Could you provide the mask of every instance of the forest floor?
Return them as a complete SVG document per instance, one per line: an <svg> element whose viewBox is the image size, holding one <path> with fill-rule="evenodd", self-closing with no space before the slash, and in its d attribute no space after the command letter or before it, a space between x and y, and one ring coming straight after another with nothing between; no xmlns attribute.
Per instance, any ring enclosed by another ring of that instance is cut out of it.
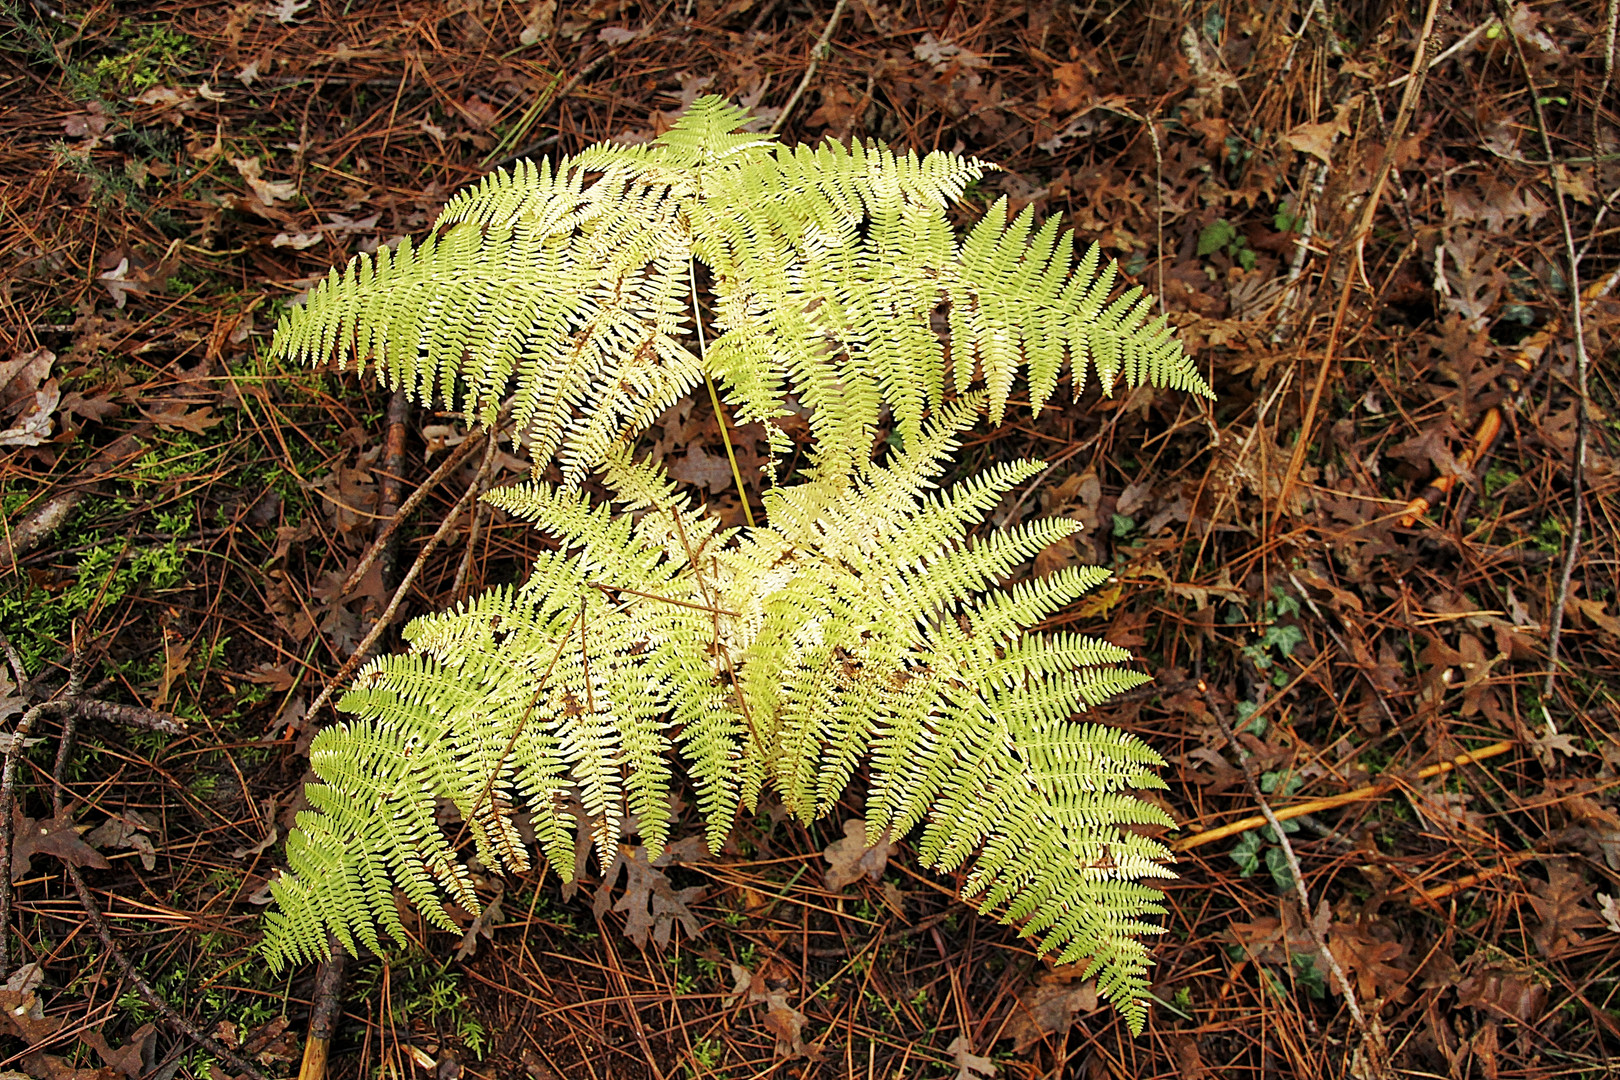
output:
<svg viewBox="0 0 1620 1080"><path fill-rule="evenodd" d="M316 969L272 975L254 949L319 724L310 707L377 621L392 587L470 480L471 462L454 467L402 531L394 563L343 589L380 527L467 436L457 416L395 407L370 378L282 366L266 356L275 320L333 264L426 229L448 195L503 161L655 136L698 94L727 94L770 123L791 99L824 32L830 46L781 128L786 141L858 137L966 153L1002 164L963 199L964 224L1004 195L1069 224L1156 292L1219 396L1212 405L1147 391L1021 414L973 434L963 471L1034 454L1054 467L1010 515L1066 514L1087 528L1030 572L1082 561L1115 567L1115 585L1051 621L1132 647L1156 683L1091 715L1142 734L1169 759L1162 802L1180 824L1146 1034L1132 1038L1077 968L1055 968L920 867L908 847L841 890L825 879L849 811L805 829L765 806L721 855L567 890L540 872L481 882L489 912L461 938L419 927L417 947L350 963L330 1068L337 1077L872 1077L1615 1076L1620 1063L1620 584L1617 369L1620 137L1613 63L1616 3L1200 0L1111 3L740 0L436 0L213 3L9 0L0 3L0 334L0 623L24 671L0 684L0 721L62 694L74 661L95 697L143 708L84 719L61 763L62 716L40 715L17 760L13 904L0 1021L0 1067L43 1080L221 1079L241 1071L161 1018L111 956L111 940L173 1010L272 1077L297 1072ZM480 514L428 558L392 624L519 573L542 541L512 522ZM675 474L724 512L738 506L712 414L703 403L670 413L653 435ZM1261 812L1246 769L1277 812L1344 795L1270 828L1215 831ZM72 875L110 922L105 938L85 918ZM118 722L180 716L179 735Z"/></svg>

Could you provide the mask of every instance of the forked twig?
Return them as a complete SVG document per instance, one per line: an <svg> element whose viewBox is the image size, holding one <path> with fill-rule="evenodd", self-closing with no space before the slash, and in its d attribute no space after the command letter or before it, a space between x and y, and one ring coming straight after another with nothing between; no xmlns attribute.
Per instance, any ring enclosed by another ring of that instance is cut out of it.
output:
<svg viewBox="0 0 1620 1080"><path fill-rule="evenodd" d="M11 817L15 797L14 784L15 762L28 733L41 716L59 716L63 726L53 771L52 809L57 818L66 813L65 776L79 717L114 719L172 732L184 730L174 719L145 709L83 697L84 675L83 651L75 646L65 697L30 707L12 735L0 771L0 972L10 972L12 828ZM65 861L64 866L91 926L115 965L141 998L178 1032L249 1080L270 1080L258 1067L202 1030L169 1004L136 969L116 939L77 866Z"/></svg>
<svg viewBox="0 0 1620 1080"><path fill-rule="evenodd" d="M432 553L453 531L463 510L479 491L486 476L492 469L496 460L499 441L492 431L485 445L485 456L472 482L448 513L434 534L424 545L375 624L340 670L328 683L308 709L308 715L313 716L329 701L339 687L349 679L365 660L370 650L387 630L404 599Z"/></svg>

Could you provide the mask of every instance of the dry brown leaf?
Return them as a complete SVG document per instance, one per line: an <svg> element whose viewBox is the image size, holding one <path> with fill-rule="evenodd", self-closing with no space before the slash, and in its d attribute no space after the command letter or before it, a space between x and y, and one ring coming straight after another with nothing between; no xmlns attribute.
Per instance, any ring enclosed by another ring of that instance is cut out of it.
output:
<svg viewBox="0 0 1620 1080"><path fill-rule="evenodd" d="M1543 956L1555 957L1584 941L1583 930L1602 928L1604 924L1597 912L1587 906L1585 902L1592 889L1580 875L1553 864L1548 871L1548 881L1529 880L1533 895L1528 899L1541 923L1531 934Z"/></svg>
<svg viewBox="0 0 1620 1080"><path fill-rule="evenodd" d="M81 839L79 827L74 825L69 811L51 819L40 821L25 817L15 805L12 811L14 837L12 875L13 882L19 881L32 871L31 860L34 855L48 854L71 866L103 869L111 866L105 858Z"/></svg>
<svg viewBox="0 0 1620 1080"><path fill-rule="evenodd" d="M1004 1036L1013 1039L1015 1053L1021 1053L1035 1043L1050 1036L1060 1036L1067 1032L1078 1014L1094 1011L1099 1005L1094 980L1072 981L1068 976L1048 972L1031 988L1019 995L1016 1010L1004 1031Z"/></svg>
<svg viewBox="0 0 1620 1080"><path fill-rule="evenodd" d="M972 1054L970 1041L964 1036L958 1035L947 1048L947 1052L951 1054L958 1071L954 1080L987 1080L995 1075L998 1066L991 1058Z"/></svg>
<svg viewBox="0 0 1620 1080"><path fill-rule="evenodd" d="M823 852L823 857L830 866L824 878L827 889L838 892L864 875L874 883L880 878L890 857L899 849L889 841L887 832L875 846L867 847L866 826L863 819L855 818L844 822L845 837L829 845Z"/></svg>
<svg viewBox="0 0 1620 1080"><path fill-rule="evenodd" d="M1578 613L1580 617L1589 622L1612 640L1620 641L1620 619L1606 613L1606 602L1571 596L1565 602L1565 613Z"/></svg>
<svg viewBox="0 0 1620 1080"><path fill-rule="evenodd" d="M1329 949L1342 968L1356 979L1358 996L1362 1002L1372 1002L1390 997L1407 982L1410 972L1395 964L1405 956L1406 947L1389 936L1389 927L1378 924L1363 924L1359 920L1354 924L1336 923L1328 942ZM1330 989L1337 995L1343 992L1335 979L1329 978Z"/></svg>
<svg viewBox="0 0 1620 1080"><path fill-rule="evenodd" d="M1534 1024L1544 1011L1548 997L1547 987L1530 974L1506 968L1487 968L1462 980L1457 986L1458 1004L1482 1008L1492 1013L1517 1020L1527 1024Z"/></svg>
<svg viewBox="0 0 1620 1080"><path fill-rule="evenodd" d="M165 402L161 407L140 410L144 415L166 430L181 430L200 435L223 421L223 417L213 415L213 406L204 405L192 410L186 402Z"/></svg>
<svg viewBox="0 0 1620 1080"><path fill-rule="evenodd" d="M22 1039L26 1045L33 1046L45 1042L66 1024L66 1017L44 1017L43 1004L32 990L0 990L0 1034L13 1035Z"/></svg>
<svg viewBox="0 0 1620 1080"><path fill-rule="evenodd" d="M278 181L267 181L262 178L262 167L257 157L231 159L231 163L259 201L267 207L273 207L278 200L284 201L293 199L297 194L298 189L296 180Z"/></svg>
<svg viewBox="0 0 1620 1080"><path fill-rule="evenodd" d="M144 833L152 831L152 827L138 811L128 810L121 814L116 814L85 835L85 842L97 848L130 849L137 851L143 868L149 871L155 870L156 852L151 839Z"/></svg>
<svg viewBox="0 0 1620 1080"><path fill-rule="evenodd" d="M699 445L691 445L683 456L667 458L667 470L670 476L679 481L716 493L731 489L733 480L729 459L722 455L711 455Z"/></svg>
<svg viewBox="0 0 1620 1080"><path fill-rule="evenodd" d="M1334 121L1325 123L1304 123L1297 125L1282 137L1296 151L1314 156L1325 164L1331 164L1333 147L1336 136L1340 133L1340 125Z"/></svg>
<svg viewBox="0 0 1620 1080"><path fill-rule="evenodd" d="M124 1046L115 1049L110 1046L104 1036L98 1032L85 1032L80 1035L81 1041L94 1050L106 1065L128 1080L136 1080L153 1067L153 1052L156 1045L157 1029L152 1024L144 1024L131 1034Z"/></svg>
<svg viewBox="0 0 1620 1080"><path fill-rule="evenodd" d="M702 924L687 905L697 900L704 891L702 885L675 890L660 867L668 864L679 853L666 849L654 863L648 863L645 846L621 845L621 859L617 860L625 869L625 892L612 909L626 915L625 936L639 948L645 949L650 936L660 947L668 944L675 924L679 922L689 938L702 937ZM615 875L605 875L604 893Z"/></svg>
<svg viewBox="0 0 1620 1080"><path fill-rule="evenodd" d="M1170 1046L1180 1080L1208 1080L1208 1069L1202 1061L1197 1041L1191 1035L1177 1034L1170 1037Z"/></svg>

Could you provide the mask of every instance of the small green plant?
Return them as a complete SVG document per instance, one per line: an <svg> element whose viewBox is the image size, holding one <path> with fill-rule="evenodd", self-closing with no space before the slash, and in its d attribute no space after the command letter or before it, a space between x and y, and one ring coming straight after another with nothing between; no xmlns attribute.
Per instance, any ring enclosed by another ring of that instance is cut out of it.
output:
<svg viewBox="0 0 1620 1080"><path fill-rule="evenodd" d="M126 27L119 32L124 51L119 55L101 58L96 64L93 74L103 88L113 94L139 93L164 81L193 52L194 44L191 38L161 23L139 27Z"/></svg>
<svg viewBox="0 0 1620 1080"><path fill-rule="evenodd" d="M1218 219L1201 231L1196 247L1197 256L1203 257L1223 251L1245 270L1253 270L1259 256L1248 244L1247 239L1239 233L1235 225L1225 219Z"/></svg>
<svg viewBox="0 0 1620 1080"><path fill-rule="evenodd" d="M532 862L513 817L523 807L550 866L573 868L577 806L604 866L631 827L655 858L671 834L672 757L684 760L714 850L770 784L804 824L830 813L864 762L867 842L917 832L920 861L945 872L967 866L964 894L1064 962L1088 961L1102 991L1139 1031L1146 1017L1149 918L1164 909L1143 879L1169 876L1167 847L1129 827L1173 822L1130 790L1163 787L1160 756L1135 736L1073 717L1148 677L1122 667L1131 654L1104 641L1031 628L1110 577L1108 569L1076 567L1006 585L1038 552L1075 531L1066 518L975 532L1008 491L1041 473L1042 462L1008 461L943 487L963 433L982 417L1002 418L1019 374L1037 411L1067 374L1076 397L1092 374L1110 393L1117 381L1210 391L1139 287L1114 296L1116 273L1094 246L1076 262L1072 234L999 203L963 238L945 212L990 165L951 154L897 156L877 144L788 148L743 130L746 112L706 97L650 146L598 145L575 158L499 172L452 199L427 240L357 258L277 326L276 355L375 367L384 380L494 425L507 398L538 478L489 493L488 502L555 538L524 585L497 589L406 628L412 652L370 663L338 705L350 718L315 738L310 786L275 894L264 951L274 964L323 956L333 935L349 950L407 936L393 899L396 885L432 923L449 928L444 898L478 911L468 864L436 822L437 799L454 802L481 863L521 871ZM640 433L700 383L742 423L762 424L773 455L754 493L732 462L749 525L730 528L633 450ZM809 445L795 446L788 418L807 422ZM561 482L537 479L555 463Z"/></svg>

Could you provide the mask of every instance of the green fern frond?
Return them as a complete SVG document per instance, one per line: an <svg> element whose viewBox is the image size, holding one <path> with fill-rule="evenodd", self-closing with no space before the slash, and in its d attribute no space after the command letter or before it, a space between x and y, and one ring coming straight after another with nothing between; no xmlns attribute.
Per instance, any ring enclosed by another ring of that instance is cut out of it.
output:
<svg viewBox="0 0 1620 1080"><path fill-rule="evenodd" d="M924 865L967 872L965 895L1065 962L1088 961L1101 991L1140 1031L1159 893L1142 882L1168 875L1169 848L1138 830L1173 822L1133 792L1162 786L1159 755L1134 735L1075 718L1146 681L1124 649L1082 635L1033 629L1111 575L1105 567L1071 567L1025 579L1029 560L1079 527L1061 517L989 528L987 517L1045 464L999 461L946 488L963 432L986 412L999 420L1022 373L1038 411L1068 369L1077 394L1087 378L1209 391L1139 289L1119 294L1096 246L1075 263L1072 235L1026 211L1008 222L1005 200L959 241L945 211L991 165L952 154L898 155L877 144L787 148L747 131L744 111L706 97L649 146L600 145L555 165L520 163L453 198L426 240L360 258L328 277L276 330L280 354L376 368L384 381L491 423L506 399L537 466L559 463L561 483L531 481L489 492L485 501L551 537L523 585L502 587L406 626L409 653L369 663L338 704L348 719L315 738L312 785L267 922L264 952L276 965L323 956L331 935L351 951L405 935L392 898L397 887L436 925L448 925L447 902L478 911L469 858L500 871L529 866L520 814L547 862L567 879L574 872L577 819L604 866L630 829L655 856L668 840L675 759L690 777L712 849L770 784L805 822L828 813L864 768L868 838L914 833ZM763 423L777 453L792 448L781 419L803 412L813 440L795 478L764 490L759 525L729 529L631 448L658 415L707 376L723 387L739 421ZM705 292L712 330L700 348L691 301ZM607 498L581 484L596 471ZM876 454L885 427L896 450Z"/></svg>
<svg viewBox="0 0 1620 1080"><path fill-rule="evenodd" d="M789 148L742 130L748 114L721 99L706 96L649 146L599 144L572 158L498 171L450 200L427 239L356 259L321 283L276 329L278 355L377 370L386 384L490 423L510 388L518 427L538 468L558 457L566 483L576 484L618 447L627 446L706 373L723 384L741 422L765 422L779 451L785 438L774 425L792 392L809 412L827 476L848 476L862 465L885 405L906 440L919 436L924 419L981 373L993 418L1001 418L1018 372L1028 369L1034 409L1049 399L1067 362L1077 395L1091 370L1108 390L1120 379L1207 394L1209 388L1139 289L1111 298L1117 273L1095 246L1074 266L1072 236L1050 221L1036 229L1029 209L1007 223L1004 199L958 244L945 210L992 165L954 154L898 155L877 143ZM716 334L701 357L693 331L694 262L705 266ZM934 317L948 310L950 367Z"/></svg>

